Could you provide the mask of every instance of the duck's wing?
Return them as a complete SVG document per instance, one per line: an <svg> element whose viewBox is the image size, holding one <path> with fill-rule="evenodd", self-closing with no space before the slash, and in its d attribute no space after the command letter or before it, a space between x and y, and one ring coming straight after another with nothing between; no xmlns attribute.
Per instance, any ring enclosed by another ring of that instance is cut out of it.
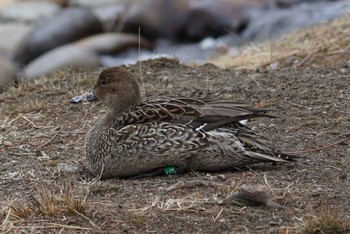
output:
<svg viewBox="0 0 350 234"><path fill-rule="evenodd" d="M125 126L133 124L138 124L150 122L169 122L187 125L193 128L199 128L205 130L209 130L232 123L257 117L274 117L266 113L272 109L259 109L246 104L227 100L202 99L198 98L185 98L159 97L147 101L138 106L131 109L122 114L118 120L119 127Z"/></svg>

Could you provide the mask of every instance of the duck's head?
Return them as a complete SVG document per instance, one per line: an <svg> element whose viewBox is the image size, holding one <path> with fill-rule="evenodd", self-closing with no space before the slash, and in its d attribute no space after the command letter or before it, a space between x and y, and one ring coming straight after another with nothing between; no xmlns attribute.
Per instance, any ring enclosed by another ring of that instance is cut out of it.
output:
<svg viewBox="0 0 350 234"><path fill-rule="evenodd" d="M71 103L75 103L87 101L92 101L97 99L103 102L113 114L117 114L121 113L130 108L140 104L141 102L141 93L139 84L137 80L137 77L124 68L118 67L112 67L106 69L102 71L95 83L92 90L80 96L71 99Z"/></svg>

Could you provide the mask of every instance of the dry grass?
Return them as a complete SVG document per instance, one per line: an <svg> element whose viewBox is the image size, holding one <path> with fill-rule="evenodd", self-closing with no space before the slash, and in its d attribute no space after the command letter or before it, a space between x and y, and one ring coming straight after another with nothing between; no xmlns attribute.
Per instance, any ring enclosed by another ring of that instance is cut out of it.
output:
<svg viewBox="0 0 350 234"><path fill-rule="evenodd" d="M320 67L326 65L333 65L350 60L350 14L344 17L328 23L303 29L287 34L276 41L264 43L258 46L250 45L243 49L241 53L233 57L229 56L221 56L208 61L220 67L226 67L249 68L253 69L259 67L268 67L268 66L281 68L282 67Z"/></svg>
<svg viewBox="0 0 350 234"><path fill-rule="evenodd" d="M42 187L37 189L36 193L31 195L31 199L20 202L17 202L9 206L11 209L11 218L22 219L27 219L34 215L48 216L49 217L58 216L64 214L68 214L72 215L83 214L87 208L88 204L88 197L89 191L87 188L81 189L75 189L73 182L69 181L70 182L63 183L59 192L56 193Z"/></svg>
<svg viewBox="0 0 350 234"><path fill-rule="evenodd" d="M32 208L28 203L20 202L18 202L14 204L9 206L11 210L11 215L13 218L20 219L28 219L32 214L34 210Z"/></svg>
<svg viewBox="0 0 350 234"><path fill-rule="evenodd" d="M17 233L20 229L27 230L33 229L35 230L56 229L67 230L71 229L76 230L93 230L98 227L88 218L84 214L88 208L89 185L79 186L71 181L69 181L62 184L59 191L53 191L47 188L42 187L37 189L29 195L29 198L10 202L10 204L1 209L0 216L4 216L1 224L0 222L0 233ZM50 222L44 219L66 219L69 217L81 217L89 222L94 228L90 228Z"/></svg>
<svg viewBox="0 0 350 234"><path fill-rule="evenodd" d="M340 234L349 233L350 231L350 217L342 217L339 213L334 210L332 210L328 209L323 206L320 210L320 211L317 215L310 218L306 221L304 228L304 233L309 234Z"/></svg>
<svg viewBox="0 0 350 234"><path fill-rule="evenodd" d="M154 212L167 212L165 211L174 212L178 212L182 211L191 212L199 212L203 210L200 205L203 204L208 201L208 199L202 197L202 199L200 194L192 194L188 196L181 198L174 198L162 199L159 197L155 197L155 198L151 203L150 205L147 205L143 207L135 209L129 209L136 214L141 215L148 213L148 214Z"/></svg>
<svg viewBox="0 0 350 234"><path fill-rule="evenodd" d="M192 172L188 174L135 180L101 180L88 185L81 182L85 160L83 156L84 137L88 129L101 114L102 104L71 105L68 100L91 87L96 73L73 73L65 71L34 82L24 82L0 95L0 196L0 233L86 233L111 232L142 233L153 232L162 233L171 230L175 233L221 232L266 233L297 233L302 231L305 217L310 217L310 210L306 209L306 204L316 207L319 200L324 199L340 214L346 214L344 204L348 205L349 197L342 187L349 185L349 178L346 172L350 164L345 154L349 146L344 144L322 152L312 152L305 155L306 159L292 165L269 165L253 167L241 171L223 172L226 180L219 180L215 173ZM287 116L285 112L279 113L286 121L262 119L251 124L261 130L283 149L305 149L326 145L343 138L341 135L349 117L348 87L343 76L333 72L303 71L299 74L270 72L271 74L219 69L212 66L189 67L173 62L161 60L143 62L145 83L148 95L177 95L190 96L198 91L253 103L261 101L272 106L289 110ZM243 184L251 184L264 183L272 191L273 199L287 209L274 211L258 207L220 206L210 203L224 198ZM164 192L167 188L181 180L209 180L220 185L178 189L170 192ZM44 108L26 112L20 105L29 97L47 101ZM164 69L174 76L169 82L173 88L163 89ZM78 172L68 172L58 167L59 163L78 167ZM282 76L297 77L287 86L279 81ZM311 115L325 121L313 121L308 127L303 124ZM344 97L338 98L337 93L340 85L344 91ZM225 88L234 85L241 88L234 91ZM315 195L313 191L317 184L322 189ZM267 91L271 87L275 88L275 94ZM296 90L305 97L293 94ZM313 83L323 84L323 89ZM323 103L330 104L327 110ZM77 181L72 184L63 181Z"/></svg>

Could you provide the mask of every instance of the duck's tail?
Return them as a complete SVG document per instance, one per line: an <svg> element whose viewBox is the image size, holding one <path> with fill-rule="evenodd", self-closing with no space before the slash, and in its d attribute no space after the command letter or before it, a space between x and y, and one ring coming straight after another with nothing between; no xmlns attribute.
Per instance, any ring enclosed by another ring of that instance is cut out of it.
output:
<svg viewBox="0 0 350 234"><path fill-rule="evenodd" d="M303 157L296 155L288 154L280 152L275 151L270 149L271 150L253 150L249 149L243 154L249 157L251 159L255 159L256 161L263 162L290 162L295 161L299 158L303 158Z"/></svg>
<svg viewBox="0 0 350 234"><path fill-rule="evenodd" d="M247 160L251 159L262 162L281 162L296 161L296 159L303 157L297 155L286 153L281 152L275 149L269 145L269 140L265 137L257 133L251 129L244 125L240 124L236 124L234 127L234 134L237 140L237 144L241 146L241 148L244 152L244 155L248 156ZM226 129L229 131L233 131L231 127L231 129Z"/></svg>

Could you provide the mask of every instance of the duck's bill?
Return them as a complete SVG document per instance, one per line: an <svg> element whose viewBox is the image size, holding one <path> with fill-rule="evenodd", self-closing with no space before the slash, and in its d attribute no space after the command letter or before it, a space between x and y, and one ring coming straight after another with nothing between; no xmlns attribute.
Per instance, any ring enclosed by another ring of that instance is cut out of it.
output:
<svg viewBox="0 0 350 234"><path fill-rule="evenodd" d="M93 92L94 91L90 90L89 91L79 96L73 97L75 98L70 99L70 103L76 103L87 102L91 102L97 100L97 98Z"/></svg>

